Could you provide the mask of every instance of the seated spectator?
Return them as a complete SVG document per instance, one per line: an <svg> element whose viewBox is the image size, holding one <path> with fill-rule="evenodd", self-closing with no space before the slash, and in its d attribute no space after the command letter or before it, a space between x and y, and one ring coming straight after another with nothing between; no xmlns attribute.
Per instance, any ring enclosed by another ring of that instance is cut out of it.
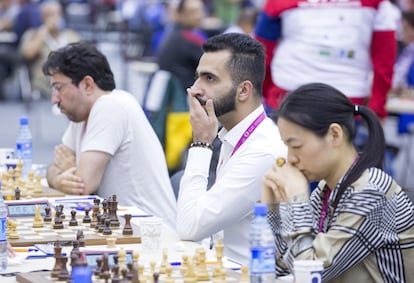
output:
<svg viewBox="0 0 414 283"><path fill-rule="evenodd" d="M50 52L73 42L79 41L80 37L75 31L64 28L64 20L61 6L58 2L52 1L48 1L41 4L42 25L38 28L29 29L24 34L20 44L20 52L28 64L30 69L32 91L37 91L44 97L50 97L50 87L48 79L42 72L42 65Z"/></svg>
<svg viewBox="0 0 414 283"><path fill-rule="evenodd" d="M397 59L396 63L394 67L394 73L391 92L392 94L401 95L409 95L414 96L414 29L414 12L403 12L401 20L402 32L402 37L401 39L404 47Z"/></svg>
<svg viewBox="0 0 414 283"><path fill-rule="evenodd" d="M13 31L13 24L17 15L19 10L17 5L15 4L14 0L0 0L0 100L4 100L6 97L4 93L4 84L7 78L9 78L13 73L17 58L16 59L15 52L15 46L17 38Z"/></svg>

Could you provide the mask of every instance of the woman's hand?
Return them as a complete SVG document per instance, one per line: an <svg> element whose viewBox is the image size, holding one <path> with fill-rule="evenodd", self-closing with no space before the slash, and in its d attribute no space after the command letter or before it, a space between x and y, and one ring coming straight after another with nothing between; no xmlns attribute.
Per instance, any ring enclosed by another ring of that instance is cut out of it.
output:
<svg viewBox="0 0 414 283"><path fill-rule="evenodd" d="M262 202L269 204L271 204L283 202L287 202L295 196L304 194L308 194L308 182L306 178L302 172L298 169L292 165L286 162L284 158L278 158L272 168L265 175L263 181L262 198Z"/></svg>

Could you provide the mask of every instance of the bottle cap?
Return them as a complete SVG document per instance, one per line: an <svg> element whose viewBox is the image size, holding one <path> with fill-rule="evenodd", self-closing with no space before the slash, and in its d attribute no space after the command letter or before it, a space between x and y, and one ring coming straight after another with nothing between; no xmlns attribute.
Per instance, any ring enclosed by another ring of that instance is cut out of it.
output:
<svg viewBox="0 0 414 283"><path fill-rule="evenodd" d="M267 204L261 203L259 203L254 206L254 212L256 216L265 216L267 213Z"/></svg>
<svg viewBox="0 0 414 283"><path fill-rule="evenodd" d="M28 117L26 116L21 116L20 119L20 125L28 125Z"/></svg>
<svg viewBox="0 0 414 283"><path fill-rule="evenodd" d="M92 283L92 272L90 268L86 266L79 266L74 268L71 276L72 282L83 283Z"/></svg>

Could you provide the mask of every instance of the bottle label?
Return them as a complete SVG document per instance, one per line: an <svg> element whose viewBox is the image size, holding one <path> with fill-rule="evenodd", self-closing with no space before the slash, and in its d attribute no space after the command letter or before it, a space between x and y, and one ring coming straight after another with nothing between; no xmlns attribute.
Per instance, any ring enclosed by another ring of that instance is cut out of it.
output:
<svg viewBox="0 0 414 283"><path fill-rule="evenodd" d="M7 233L6 235L7 231L7 222L6 218L0 218L0 241L2 242L7 240Z"/></svg>
<svg viewBox="0 0 414 283"><path fill-rule="evenodd" d="M275 271L275 259L274 248L272 247L252 247L251 249L250 272L252 274L257 274L274 273Z"/></svg>
<svg viewBox="0 0 414 283"><path fill-rule="evenodd" d="M17 157L23 159L31 159L32 157L32 143L30 142L24 142L20 143L17 143L16 145L17 153Z"/></svg>

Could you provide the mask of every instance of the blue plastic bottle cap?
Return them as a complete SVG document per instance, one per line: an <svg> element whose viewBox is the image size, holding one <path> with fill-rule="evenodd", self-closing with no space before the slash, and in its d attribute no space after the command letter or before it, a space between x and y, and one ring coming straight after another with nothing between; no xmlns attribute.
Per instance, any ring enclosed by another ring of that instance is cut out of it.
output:
<svg viewBox="0 0 414 283"><path fill-rule="evenodd" d="M71 277L72 282L81 283L92 283L92 271L89 267L85 266L78 266L73 269Z"/></svg>
<svg viewBox="0 0 414 283"><path fill-rule="evenodd" d="M255 205L254 210L255 215L258 215L265 216L267 212L267 205L263 203L259 203Z"/></svg>
<svg viewBox="0 0 414 283"><path fill-rule="evenodd" d="M28 117L24 116L21 116L20 119L20 125L28 125Z"/></svg>

